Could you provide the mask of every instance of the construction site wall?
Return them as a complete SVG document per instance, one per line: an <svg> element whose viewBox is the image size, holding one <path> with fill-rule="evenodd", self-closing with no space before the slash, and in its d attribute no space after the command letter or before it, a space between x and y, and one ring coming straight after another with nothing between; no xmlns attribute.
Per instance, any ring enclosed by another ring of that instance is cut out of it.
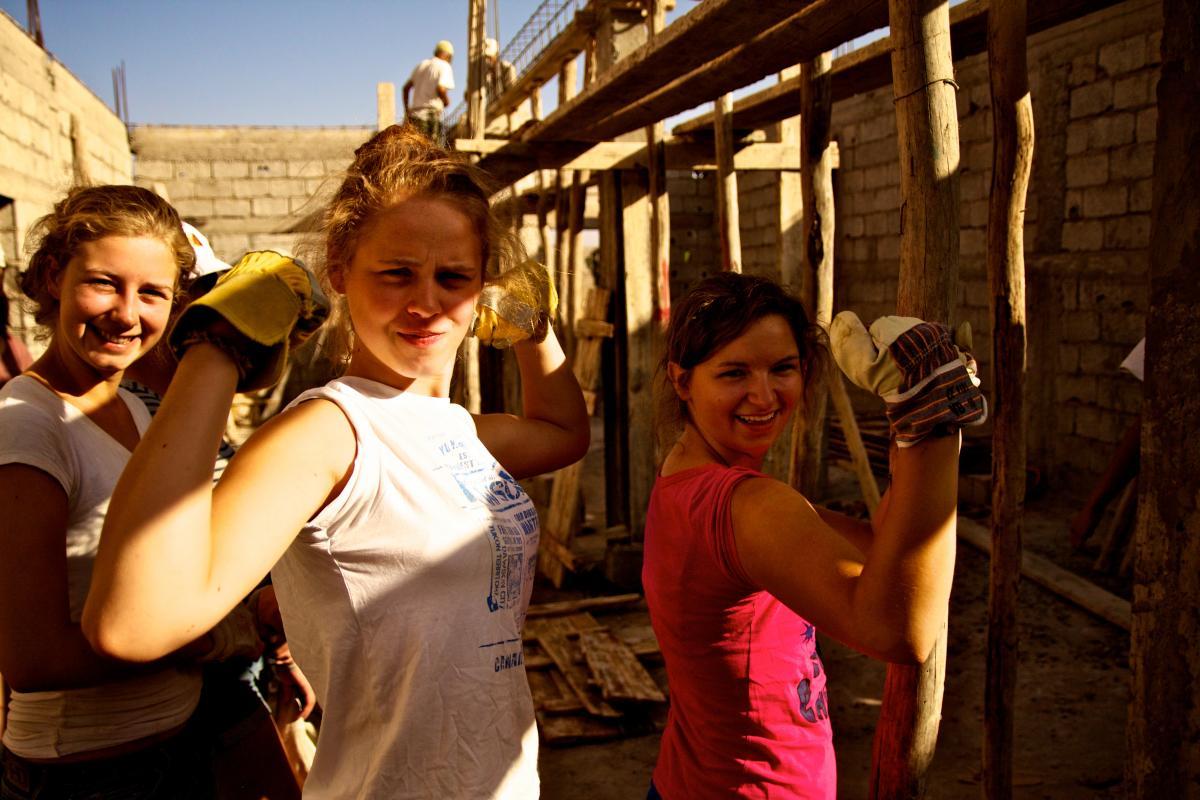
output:
<svg viewBox="0 0 1200 800"><path fill-rule="evenodd" d="M295 248L304 232L311 227L324 199L336 188L357 147L375 132L370 127L260 127L154 126L133 126L130 138L135 156L134 182L165 195L184 218L206 233L218 256L228 261L253 248Z"/></svg>
<svg viewBox="0 0 1200 800"><path fill-rule="evenodd" d="M1033 36L1029 41L1029 69L1037 139L1027 206L1025 238L1029 318L1029 459L1052 484L1103 470L1116 441L1140 411L1142 385L1118 366L1143 334L1147 300L1147 262L1162 15L1158 0L1132 0ZM900 178L891 86L834 104L831 133L840 150L840 167L836 172L835 309L854 309L865 319L894 312L899 268ZM958 315L971 323L985 384L990 385L991 331L986 264L986 232L992 156L991 102L986 53L956 62L961 145L960 186L961 262ZM778 173L745 172L738 175L744 270L777 277ZM686 195L677 203L677 181L670 184L674 243L695 241L709 258L715 251L711 180L693 181L705 200ZM681 287L699 277L672 249L674 284ZM865 410L870 399L860 395L855 400Z"/></svg>
<svg viewBox="0 0 1200 800"><path fill-rule="evenodd" d="M4 288L10 297L16 297L16 271L26 263L25 243L28 230L72 185L82 180L98 183L129 183L131 179L131 157L125 126L112 110L55 58L35 42L15 20L0 11L0 266L7 265ZM10 308L10 324L39 351L26 329L33 323L17 302Z"/></svg>

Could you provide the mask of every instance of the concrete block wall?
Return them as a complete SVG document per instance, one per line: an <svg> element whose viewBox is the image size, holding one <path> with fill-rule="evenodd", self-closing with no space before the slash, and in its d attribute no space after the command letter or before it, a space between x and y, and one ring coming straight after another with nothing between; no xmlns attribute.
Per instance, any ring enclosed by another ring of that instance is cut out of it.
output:
<svg viewBox="0 0 1200 800"><path fill-rule="evenodd" d="M721 269L719 254L720 242L715 215L715 179L711 173L679 171L668 171L667 178L671 224L670 263L670 289L672 298L681 297L692 285Z"/></svg>
<svg viewBox="0 0 1200 800"><path fill-rule="evenodd" d="M93 183L129 183L131 179L131 158L126 128L110 108L49 53L37 45L14 19L0 11L0 265L10 272L22 269L29 255L24 250L29 229L83 174ZM18 302L10 305L11 325L28 342L35 354L43 348L32 336L33 322ZM17 296L15 271L2 282L11 298Z"/></svg>
<svg viewBox="0 0 1200 800"><path fill-rule="evenodd" d="M220 258L233 261L249 248L276 248L294 249L308 226L306 218L318 212L325 197L336 188L357 147L375 132L369 127L294 128L259 127L135 126L130 135L135 158L134 183L165 193L183 217L205 233Z"/></svg>
<svg viewBox="0 0 1200 800"><path fill-rule="evenodd" d="M1037 144L1027 205L1025 237L1029 328L1029 457L1053 484L1099 473L1141 403L1141 385L1117 367L1142 334L1147 300L1147 250L1156 112L1155 98L1162 24L1160 1L1132 0L1030 38L1028 55ZM891 87L887 87L837 103L833 111L833 136L840 148L840 168L836 173L835 309L852 308L866 319L894 312L899 264L900 176ZM986 55L980 54L955 64L960 125L960 280L957 319L971 321L984 380L990 386L991 328L986 267L987 208L991 181L991 104ZM745 270L773 275L777 232L777 173L741 173L739 189ZM679 212L672 182L672 225L695 225L699 230L673 230L673 242L700 236L714 229L710 210L695 220ZM672 273L693 274L673 248Z"/></svg>

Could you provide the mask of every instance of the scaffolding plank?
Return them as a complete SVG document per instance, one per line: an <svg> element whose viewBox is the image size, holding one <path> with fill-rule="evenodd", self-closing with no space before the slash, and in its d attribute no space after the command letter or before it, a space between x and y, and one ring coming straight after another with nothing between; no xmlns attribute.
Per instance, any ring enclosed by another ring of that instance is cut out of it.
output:
<svg viewBox="0 0 1200 800"><path fill-rule="evenodd" d="M586 669L582 663L583 659L578 639L571 639L562 633L545 632L538 636L539 644L551 658L589 714L599 717L618 718L620 713L604 700L598 687L592 683Z"/></svg>
<svg viewBox="0 0 1200 800"><path fill-rule="evenodd" d="M891 38L885 37L834 60L832 67L832 97L835 102L891 84ZM734 104L733 125L736 132L755 130L799 113L800 78L792 78L742 98ZM986 51L987 0L969 0L951 9L951 35L953 58L958 60ZM1027 33L1031 35L1116 4L1120 0L1043 0L1028 7ZM706 135L711 131L713 115L707 111L672 128L674 135Z"/></svg>
<svg viewBox="0 0 1200 800"><path fill-rule="evenodd" d="M602 697L608 702L665 702L666 698L653 679L640 663L631 648L606 629L580 632L579 637L581 647L589 669L599 686Z"/></svg>

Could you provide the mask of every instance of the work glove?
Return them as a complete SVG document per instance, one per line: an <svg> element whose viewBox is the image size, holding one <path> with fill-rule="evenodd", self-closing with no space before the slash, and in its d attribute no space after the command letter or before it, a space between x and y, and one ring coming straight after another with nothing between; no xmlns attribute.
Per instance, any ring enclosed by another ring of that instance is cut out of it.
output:
<svg viewBox="0 0 1200 800"><path fill-rule="evenodd" d="M535 261L530 260L505 272L496 280L484 286L477 304L472 333L484 344L503 349L527 338L536 343L544 340L558 303L557 293L547 268Z"/></svg>
<svg viewBox="0 0 1200 800"><path fill-rule="evenodd" d="M179 358L190 345L203 341L215 344L233 358L239 369L238 392L267 388L279 379L285 366L289 348L297 346L318 329L329 313L329 303L314 277L299 261L273 251L253 251L246 254L229 270L223 273L211 291L190 303L174 326L170 338L171 347ZM228 322L242 337L220 333L219 319Z"/></svg>
<svg viewBox="0 0 1200 800"><path fill-rule="evenodd" d="M981 424L987 417L986 399L979 388L976 364L970 353L970 328L965 322L954 338L946 326L910 317L887 316L877 319L868 331L854 312L844 311L836 316L830 328L830 344L836 362L849 379L857 385L880 396L886 403L887 414L898 447L909 447L927 437L951 434L966 426Z"/></svg>

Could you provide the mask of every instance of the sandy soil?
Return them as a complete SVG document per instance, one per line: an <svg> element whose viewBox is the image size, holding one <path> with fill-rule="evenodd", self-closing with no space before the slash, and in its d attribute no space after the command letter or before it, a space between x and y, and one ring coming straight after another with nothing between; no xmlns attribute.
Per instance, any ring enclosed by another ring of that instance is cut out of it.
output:
<svg viewBox="0 0 1200 800"><path fill-rule="evenodd" d="M1015 798L1084 798L1121 796L1128 676L1128 634L1027 581L1020 588L1020 670L1018 680L1014 753ZM988 557L961 543L952 598L945 697L938 750L929 775L929 798L980 798L980 775L988 588ZM657 733L607 743L542 749L540 765L545 800L644 798L658 748ZM878 716L885 666L825 639L822 653L830 676L830 700L839 765L839 798L866 798L873 730ZM1081 502L1075 496L1058 493L1032 502L1025 520L1025 547L1089 578L1093 554L1069 555L1066 546L1066 521ZM665 684L661 669L655 676Z"/></svg>

